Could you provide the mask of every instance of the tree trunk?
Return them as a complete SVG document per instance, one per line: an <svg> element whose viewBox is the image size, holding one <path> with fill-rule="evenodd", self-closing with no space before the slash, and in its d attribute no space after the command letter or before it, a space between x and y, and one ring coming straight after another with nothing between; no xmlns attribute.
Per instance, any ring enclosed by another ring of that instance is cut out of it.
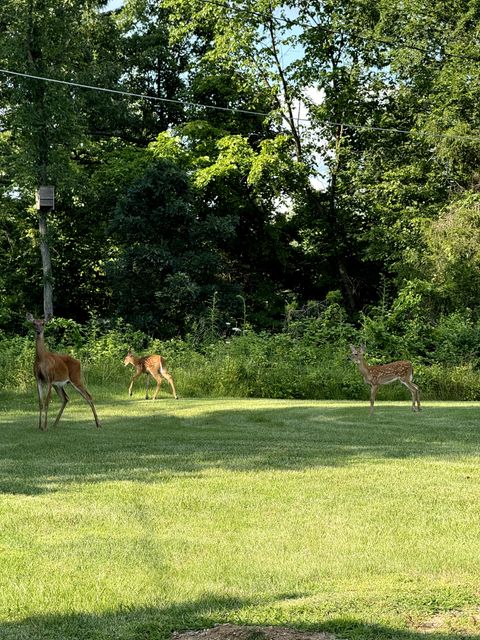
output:
<svg viewBox="0 0 480 640"><path fill-rule="evenodd" d="M53 316L53 282L51 262L50 252L48 240L47 227L47 211L45 210L39 209L39 225L40 247L42 260L44 299L44 316L46 320Z"/></svg>
<svg viewBox="0 0 480 640"><path fill-rule="evenodd" d="M48 185L49 144L50 144L47 125L48 113L46 106L46 85L42 82L37 82L32 88L32 106L41 124L34 139L34 147L36 147L37 163L37 181L39 185ZM53 314L53 283L49 241L47 231L47 219L48 207L38 207L40 248L42 261L44 297L44 318L49 319ZM43 67L43 53L41 43L41 30L35 16L33 3L30 3L28 18L27 60L33 72L44 75L45 71ZM44 10L44 3L40 2L36 6L37 11Z"/></svg>

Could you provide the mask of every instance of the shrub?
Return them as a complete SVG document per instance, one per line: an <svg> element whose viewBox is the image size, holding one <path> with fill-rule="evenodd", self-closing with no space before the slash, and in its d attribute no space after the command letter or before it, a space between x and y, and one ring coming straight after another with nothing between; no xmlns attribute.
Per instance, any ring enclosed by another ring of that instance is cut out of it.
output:
<svg viewBox="0 0 480 640"><path fill-rule="evenodd" d="M33 366L35 349L34 342L34 338L29 336L23 337L16 336L9 338L3 338L0 342L0 386L6 388L23 390L32 385L34 381Z"/></svg>
<svg viewBox="0 0 480 640"><path fill-rule="evenodd" d="M282 333L255 332L251 329L227 339L219 338L199 345L179 339L154 340L120 320L110 323L93 319L83 327L72 321L57 319L47 325L46 341L51 349L70 353L81 360L88 385L125 394L132 370L123 366L123 358L129 347L139 354L160 353L164 356L180 396L222 396L306 399L368 399L369 390L357 368L348 358L348 341L360 342L353 326L347 323L338 303L330 302L312 317L301 317L291 322ZM480 400L480 374L477 370L480 339L480 327L467 315L453 314L443 318L431 332L437 346L431 353L431 366L419 363L422 359L414 351L408 352L401 336L385 329L390 350L381 348L380 317L364 322L363 332L369 336L369 362L385 362L392 358L393 346L398 344L395 356L408 357L414 361L415 379L422 391L422 398L466 400ZM24 390L33 386L34 333L21 337L0 337L0 386L9 389ZM382 387L379 399L404 399L409 393L399 384Z"/></svg>
<svg viewBox="0 0 480 640"><path fill-rule="evenodd" d="M462 365L470 365L478 369L480 362L480 324L472 320L470 311L466 310L463 312L455 312L446 316L442 316L437 326L433 328L432 332L435 348L431 355L432 359L438 363L451 366Z"/></svg>

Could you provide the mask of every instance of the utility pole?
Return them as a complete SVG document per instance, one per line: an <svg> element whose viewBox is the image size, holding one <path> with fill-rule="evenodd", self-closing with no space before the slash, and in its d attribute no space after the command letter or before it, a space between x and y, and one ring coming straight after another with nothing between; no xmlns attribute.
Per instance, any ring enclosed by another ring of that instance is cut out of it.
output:
<svg viewBox="0 0 480 640"><path fill-rule="evenodd" d="M44 296L44 318L47 320L53 316L53 281L50 252L47 229L47 218L48 212L54 210L54 186L40 186L36 194L36 207L38 211L39 226L40 248L42 260Z"/></svg>

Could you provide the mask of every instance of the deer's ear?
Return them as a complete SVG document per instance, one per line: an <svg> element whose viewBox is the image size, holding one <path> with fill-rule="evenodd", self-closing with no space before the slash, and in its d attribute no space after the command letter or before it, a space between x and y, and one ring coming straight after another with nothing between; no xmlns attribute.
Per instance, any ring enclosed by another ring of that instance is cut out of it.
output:
<svg viewBox="0 0 480 640"><path fill-rule="evenodd" d="M360 347L361 352L364 353L366 352L366 345L364 344L363 343Z"/></svg>
<svg viewBox="0 0 480 640"><path fill-rule="evenodd" d="M352 352L352 353L356 353L356 349L354 345L351 344L349 345Z"/></svg>
<svg viewBox="0 0 480 640"><path fill-rule="evenodd" d="M46 323L50 321L51 320L53 316L50 314L46 314L45 317L45 321Z"/></svg>
<svg viewBox="0 0 480 640"><path fill-rule="evenodd" d="M32 322L34 322L34 319L31 313L27 312L26 315L26 317L27 321Z"/></svg>

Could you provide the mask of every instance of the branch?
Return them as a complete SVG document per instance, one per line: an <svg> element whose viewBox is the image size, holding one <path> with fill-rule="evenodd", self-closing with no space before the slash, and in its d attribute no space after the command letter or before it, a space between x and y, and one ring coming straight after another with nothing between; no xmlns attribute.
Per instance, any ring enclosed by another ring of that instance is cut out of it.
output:
<svg viewBox="0 0 480 640"><path fill-rule="evenodd" d="M295 117L293 113L292 104L288 82L281 64L277 46L274 28L274 23L272 14L270 14L268 24L271 42L271 49L279 77L283 92L283 97L288 115L283 115L290 128L295 144L297 159L299 161L301 160L303 153L301 139L298 128L295 123Z"/></svg>

